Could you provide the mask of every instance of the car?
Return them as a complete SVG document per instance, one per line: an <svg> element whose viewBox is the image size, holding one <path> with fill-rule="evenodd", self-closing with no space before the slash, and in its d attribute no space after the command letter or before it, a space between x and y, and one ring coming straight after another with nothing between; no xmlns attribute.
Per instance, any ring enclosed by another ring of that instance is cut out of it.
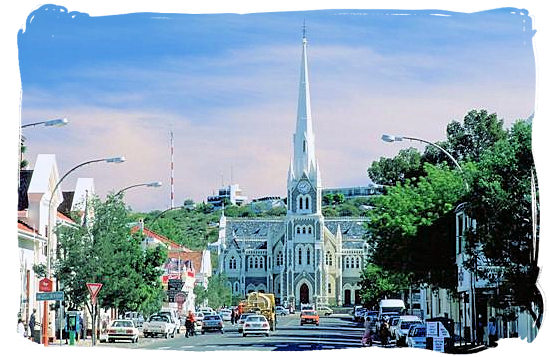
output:
<svg viewBox="0 0 550 357"><path fill-rule="evenodd" d="M371 318L371 322L374 319L378 319L379 313L378 311L372 310L364 310L363 312L363 316L365 320L368 316L369 317Z"/></svg>
<svg viewBox="0 0 550 357"><path fill-rule="evenodd" d="M390 336L392 339L395 339L395 330L397 325L399 321L400 316L391 316L388 322L389 326Z"/></svg>
<svg viewBox="0 0 550 357"><path fill-rule="evenodd" d="M406 346L416 348L421 348L426 349L426 325L422 324L417 324L419 325L414 325L410 328L406 338Z"/></svg>
<svg viewBox="0 0 550 357"><path fill-rule="evenodd" d="M129 319L120 319L112 321L110 325L107 330L107 342L111 343L117 340L129 340L134 343L137 343L139 338L139 330L135 326L133 321Z"/></svg>
<svg viewBox="0 0 550 357"><path fill-rule="evenodd" d="M418 316L410 315L402 315L399 319L395 327L394 331L396 343L397 346L406 346L406 337L408 333L410 328L414 325L422 324L422 320Z"/></svg>
<svg viewBox="0 0 550 357"><path fill-rule="evenodd" d="M176 331L178 334L180 333L181 325L180 319L176 310L172 308L162 308L158 314L162 314L169 315L171 320L176 326Z"/></svg>
<svg viewBox="0 0 550 357"><path fill-rule="evenodd" d="M333 315L333 309L326 305L319 305L316 311L317 311L319 315L330 316L332 313Z"/></svg>
<svg viewBox="0 0 550 357"><path fill-rule="evenodd" d="M244 324L248 316L255 315L254 313L243 313L239 318L237 322L237 326L239 334L240 333L242 333Z"/></svg>
<svg viewBox="0 0 550 357"><path fill-rule="evenodd" d="M243 337L245 337L250 334L264 334L265 336L269 336L270 330L270 326L265 316L257 314L249 315L244 322L242 331Z"/></svg>
<svg viewBox="0 0 550 357"><path fill-rule="evenodd" d="M205 334L205 332L210 331L219 331L223 334L224 332L223 327L223 321L220 315L214 314L210 314L212 315L205 315L203 321L202 319L202 323L201 334Z"/></svg>
<svg viewBox="0 0 550 357"><path fill-rule="evenodd" d="M307 311L302 311L300 315L300 324L301 326L305 324L314 324L318 326L319 326L319 316L317 312L313 310L305 310Z"/></svg>
<svg viewBox="0 0 550 357"><path fill-rule="evenodd" d="M353 314L354 320L354 321L359 322L357 321L362 321L364 320L364 316L363 315L367 308L355 306Z"/></svg>
<svg viewBox="0 0 550 357"><path fill-rule="evenodd" d="M306 303L301 303L300 308L301 311L310 311L314 310L314 306L312 304Z"/></svg>
<svg viewBox="0 0 550 357"><path fill-rule="evenodd" d="M219 313L219 314L225 322L226 321L231 321L232 311L229 309L221 309Z"/></svg>
<svg viewBox="0 0 550 357"><path fill-rule="evenodd" d="M149 317L148 321L144 322L143 327L143 333L144 337L162 336L166 338L170 337L174 338L176 331L176 327L175 323L171 320L169 315L163 314L154 314Z"/></svg>
<svg viewBox="0 0 550 357"><path fill-rule="evenodd" d="M214 310L210 307L202 307L200 308L199 308L198 312L209 313L214 313Z"/></svg>
<svg viewBox="0 0 550 357"><path fill-rule="evenodd" d="M380 328L383 321L388 322L388 324L391 328L391 326L389 323L392 318L396 317L400 317L400 315L396 312L387 312L380 314L378 320L377 318L376 326L376 330L380 332Z"/></svg>
<svg viewBox="0 0 550 357"><path fill-rule="evenodd" d="M123 319L128 320L132 320L134 323L135 327L140 327L143 325L144 319L142 314L134 311L135 312L125 312L124 317Z"/></svg>
<svg viewBox="0 0 550 357"><path fill-rule="evenodd" d="M285 308L282 306L276 306L275 311L277 315L288 315L289 313L289 309Z"/></svg>

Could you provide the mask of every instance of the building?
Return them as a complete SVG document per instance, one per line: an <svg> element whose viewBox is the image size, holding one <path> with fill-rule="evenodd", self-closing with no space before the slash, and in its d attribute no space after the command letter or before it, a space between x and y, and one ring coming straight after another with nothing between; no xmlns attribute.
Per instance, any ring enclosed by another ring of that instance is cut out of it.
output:
<svg viewBox="0 0 550 357"><path fill-rule="evenodd" d="M243 195L241 190L238 184L230 184L230 185L219 188L217 195L209 196L207 198L207 203L211 204L217 209L222 208L222 206L228 202L234 205L241 205L247 201L247 197Z"/></svg>
<svg viewBox="0 0 550 357"><path fill-rule="evenodd" d="M339 188L326 188L322 189L322 195L331 194L342 194L346 198L367 197L380 194L383 192L383 186L374 184L370 184L366 186L343 187Z"/></svg>
<svg viewBox="0 0 550 357"><path fill-rule="evenodd" d="M304 35L302 42L302 55L297 117L293 143L293 153L288 170L287 183L287 216L256 219L228 218L222 214L219 225L219 239L214 245L219 251L219 271L226 274L234 294L244 295L251 291L268 291L274 293L278 302L286 305L299 307L301 303L327 303L333 305L350 305L359 302L360 274L367 258L368 247L363 237L365 233L365 219L360 217L325 218L321 212L322 196L322 187L320 167L315 155L315 141L311 111L307 58L307 40Z"/></svg>

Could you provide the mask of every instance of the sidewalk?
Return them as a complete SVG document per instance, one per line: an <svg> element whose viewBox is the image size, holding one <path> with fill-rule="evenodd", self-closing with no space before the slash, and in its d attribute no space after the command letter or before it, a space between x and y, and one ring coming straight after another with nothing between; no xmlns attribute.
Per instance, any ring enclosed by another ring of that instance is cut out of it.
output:
<svg viewBox="0 0 550 357"><path fill-rule="evenodd" d="M477 345L467 344L463 345L455 344L453 351L449 352L452 354L468 354L480 352L485 350L489 347L483 344L481 345Z"/></svg>

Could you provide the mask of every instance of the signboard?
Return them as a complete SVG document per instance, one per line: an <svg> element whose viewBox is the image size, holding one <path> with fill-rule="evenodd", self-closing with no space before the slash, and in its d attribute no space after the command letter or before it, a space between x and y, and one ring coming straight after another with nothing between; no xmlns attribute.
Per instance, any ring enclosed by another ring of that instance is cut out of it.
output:
<svg viewBox="0 0 550 357"><path fill-rule="evenodd" d="M444 338L442 337L434 337L433 340L433 351L442 352L444 352Z"/></svg>
<svg viewBox="0 0 550 357"><path fill-rule="evenodd" d="M174 297L174 301L179 304L183 304L185 301L185 295L182 293L177 293Z"/></svg>
<svg viewBox="0 0 550 357"><path fill-rule="evenodd" d="M47 278L44 278L39 281L39 291L42 292L52 292L53 290L53 281Z"/></svg>
<svg viewBox="0 0 550 357"><path fill-rule="evenodd" d="M92 304L95 304L96 297L102 287L102 284L100 283L86 283L86 285L89 291L91 296Z"/></svg>
<svg viewBox="0 0 550 357"><path fill-rule="evenodd" d="M55 291L53 292L48 292L36 293L36 300L39 301L56 300L60 300L60 301L64 300L64 292L62 291Z"/></svg>
<svg viewBox="0 0 550 357"><path fill-rule="evenodd" d="M438 322L426 322L426 337L438 337Z"/></svg>

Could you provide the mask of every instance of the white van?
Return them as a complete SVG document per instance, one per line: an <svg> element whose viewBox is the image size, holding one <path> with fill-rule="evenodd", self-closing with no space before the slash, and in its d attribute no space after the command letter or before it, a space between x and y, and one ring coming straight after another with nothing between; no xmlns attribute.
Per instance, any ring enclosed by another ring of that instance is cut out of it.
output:
<svg viewBox="0 0 550 357"><path fill-rule="evenodd" d="M380 300L379 307L379 317L381 318L384 313L395 313L401 315L405 309L405 305L402 299L384 299Z"/></svg>

